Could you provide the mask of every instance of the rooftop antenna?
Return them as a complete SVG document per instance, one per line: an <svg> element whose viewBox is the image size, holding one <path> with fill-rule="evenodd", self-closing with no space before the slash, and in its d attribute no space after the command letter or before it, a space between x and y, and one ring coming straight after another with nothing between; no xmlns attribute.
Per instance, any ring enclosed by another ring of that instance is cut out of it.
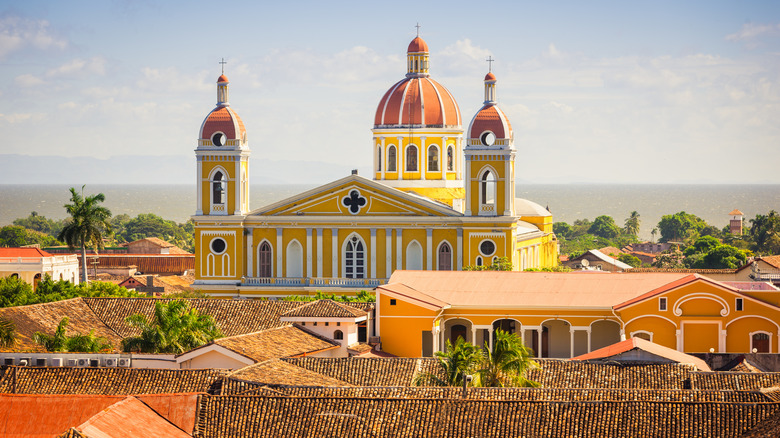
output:
<svg viewBox="0 0 780 438"><path fill-rule="evenodd" d="M226 62L223 57L222 59L219 63L221 64L222 73L224 76L224 67L227 62Z"/></svg>
<svg viewBox="0 0 780 438"><path fill-rule="evenodd" d="M496 60L491 57L493 56L489 56L486 60L489 64L489 72L492 72L492 63Z"/></svg>

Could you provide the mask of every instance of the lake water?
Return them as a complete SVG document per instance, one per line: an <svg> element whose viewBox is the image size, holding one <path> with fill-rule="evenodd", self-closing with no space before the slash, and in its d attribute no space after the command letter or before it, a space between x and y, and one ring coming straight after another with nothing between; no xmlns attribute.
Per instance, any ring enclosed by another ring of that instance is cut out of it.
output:
<svg viewBox="0 0 780 438"><path fill-rule="evenodd" d="M650 239L650 232L663 215L683 211L695 214L710 224L722 228L728 223L728 213L737 207L749 219L772 210L780 211L780 185L642 185L568 184L564 185L517 185L517 196L531 200L543 206L549 206L555 221L572 222L576 219L587 218L591 220L602 214L611 215L620 226L633 209L639 212L641 220L640 238ZM184 223L195 210L195 187L191 185L96 185L86 186L85 193L90 194L101 192L106 196L105 204L115 216L122 213L134 216L140 213L152 213L167 219ZM67 216L63 206L69 199L68 185L0 185L0 226L9 225L15 218L26 217L32 211L53 219L61 219ZM314 185L253 185L250 190L250 206L254 209L310 189Z"/></svg>

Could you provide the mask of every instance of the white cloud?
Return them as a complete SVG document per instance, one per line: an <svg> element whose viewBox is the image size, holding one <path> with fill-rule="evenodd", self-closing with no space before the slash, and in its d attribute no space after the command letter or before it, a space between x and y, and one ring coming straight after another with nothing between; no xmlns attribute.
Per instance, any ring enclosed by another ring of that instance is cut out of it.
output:
<svg viewBox="0 0 780 438"><path fill-rule="evenodd" d="M17 124L26 122L31 121L40 121L46 118L45 114L39 113L14 113L10 114L0 114L0 120L4 121L11 124Z"/></svg>
<svg viewBox="0 0 780 438"><path fill-rule="evenodd" d="M760 37L767 36L776 36L780 35L780 23L776 24L765 24L745 23L740 31L726 36L726 40L731 41L747 41L754 40Z"/></svg>
<svg viewBox="0 0 780 438"><path fill-rule="evenodd" d="M50 29L48 21L44 20L31 20L15 16L0 18L0 59L3 59L12 53L22 50L33 48L40 50L57 49L63 49L68 46L68 42L64 39L53 34Z"/></svg>
<svg viewBox="0 0 780 438"><path fill-rule="evenodd" d="M106 60L100 56L89 59L74 59L53 69L47 71L46 76L50 78L72 78L86 75L91 76L96 75L103 76L106 71Z"/></svg>
<svg viewBox="0 0 780 438"><path fill-rule="evenodd" d="M16 84L20 86L25 88L39 86L45 83L42 79L31 74L24 74L16 77L15 80Z"/></svg>

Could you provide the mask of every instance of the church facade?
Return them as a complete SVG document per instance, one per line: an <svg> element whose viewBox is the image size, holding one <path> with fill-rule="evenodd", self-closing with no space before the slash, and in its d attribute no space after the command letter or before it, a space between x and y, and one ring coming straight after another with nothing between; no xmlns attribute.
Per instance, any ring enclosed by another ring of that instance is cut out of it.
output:
<svg viewBox="0 0 780 438"><path fill-rule="evenodd" d="M418 36L408 45L406 77L391 87L379 101L373 129L374 171L371 179L354 174L273 204L249 211L249 147L245 125L228 103L228 79L223 75L217 81L217 105L202 123L196 152L197 168L197 204L195 216L196 275L193 287L213 296L236 297L263 297L322 292L351 293L384 284L395 270L460 270L468 266L489 265L500 258L506 258L515 270L556 266L558 250L550 212L531 201L515 198L515 146L511 124L496 103L496 76L491 72L484 78L485 101L470 123L464 137L460 109L449 91L430 77L428 45Z"/></svg>

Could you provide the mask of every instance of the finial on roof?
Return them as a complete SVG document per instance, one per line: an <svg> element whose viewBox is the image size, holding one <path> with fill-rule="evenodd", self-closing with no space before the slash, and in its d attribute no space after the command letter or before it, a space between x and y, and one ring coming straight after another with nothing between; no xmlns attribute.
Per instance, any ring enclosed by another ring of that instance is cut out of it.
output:
<svg viewBox="0 0 780 438"><path fill-rule="evenodd" d="M493 62L496 60L491 57L493 56L489 56L486 60L489 64L489 72L492 72L492 62Z"/></svg>
<svg viewBox="0 0 780 438"><path fill-rule="evenodd" d="M417 28L417 37L421 36L420 35L420 27L419 22L418 22L415 27Z"/></svg>
<svg viewBox="0 0 780 438"><path fill-rule="evenodd" d="M222 69L222 73L224 76L224 66L226 63L226 62L223 57L222 60L218 63L220 63L222 68L221 71Z"/></svg>

